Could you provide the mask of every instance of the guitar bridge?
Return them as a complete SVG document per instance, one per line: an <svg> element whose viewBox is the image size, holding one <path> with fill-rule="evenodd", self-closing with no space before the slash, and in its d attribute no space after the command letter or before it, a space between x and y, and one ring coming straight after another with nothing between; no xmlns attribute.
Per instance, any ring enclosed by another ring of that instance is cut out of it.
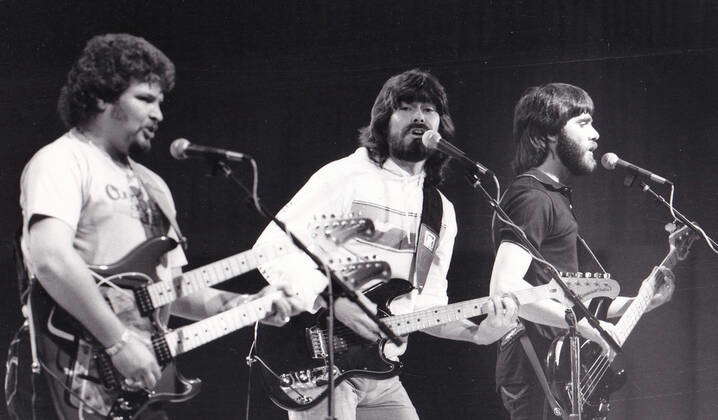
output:
<svg viewBox="0 0 718 420"><path fill-rule="evenodd" d="M322 330L318 326L315 326L305 329L307 341L310 351L312 359L318 359L322 360L328 357L327 343L322 333Z"/></svg>

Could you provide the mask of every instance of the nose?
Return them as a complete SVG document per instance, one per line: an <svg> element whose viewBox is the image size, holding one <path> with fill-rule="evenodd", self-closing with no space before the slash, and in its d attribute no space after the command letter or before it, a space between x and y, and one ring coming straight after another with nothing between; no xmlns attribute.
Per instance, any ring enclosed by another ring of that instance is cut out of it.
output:
<svg viewBox="0 0 718 420"><path fill-rule="evenodd" d="M163 119L163 114L161 110L161 108L159 104L155 104L150 111L149 117L153 120L157 122L161 122Z"/></svg>
<svg viewBox="0 0 718 420"><path fill-rule="evenodd" d="M416 110L415 108L413 115L412 122L417 123L423 123L425 120L424 112L419 108L417 108Z"/></svg>
<svg viewBox="0 0 718 420"><path fill-rule="evenodd" d="M591 127L590 140L597 142L600 136L600 135L594 127L593 126Z"/></svg>

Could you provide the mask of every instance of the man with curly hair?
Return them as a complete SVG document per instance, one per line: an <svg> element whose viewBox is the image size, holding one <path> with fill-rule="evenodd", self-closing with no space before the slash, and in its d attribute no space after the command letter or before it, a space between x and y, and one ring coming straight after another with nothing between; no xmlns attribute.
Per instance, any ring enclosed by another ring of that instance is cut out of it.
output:
<svg viewBox="0 0 718 420"><path fill-rule="evenodd" d="M426 149L421 140L427 130L436 130L447 140L453 137L454 129L444 88L433 74L419 70L410 70L389 78L379 93L372 108L370 124L360 130L359 147L353 154L328 164L315 173L279 213L278 218L301 237L313 216L356 213L373 220L377 233L373 238L350 241L345 247L358 256L372 256L390 263L393 277L406 279L415 287L411 292L394 300L391 305L392 314L404 314L447 304L447 276L457 229L453 205L436 187L442 180L442 170L447 158ZM417 419L417 412L397 376L387 379L354 377L336 386L335 417L341 419ZM515 319L516 306L510 298L492 298L492 313L479 325L464 320L422 330L438 337L487 345L498 339ZM296 254L277 259L259 269L270 283L290 280L300 294L306 310L315 311L324 303L316 294L325 286L324 276L302 255ZM335 300L335 318L368 340L375 341L381 337L377 326L355 305L345 298ZM325 401L307 411L289 411L289 419L325 419L326 405ZM276 241L282 234L278 227L270 224L257 242Z"/></svg>
<svg viewBox="0 0 718 420"><path fill-rule="evenodd" d="M107 352L114 367L125 379L125 387L152 390L163 375L150 344L120 319L103 298L87 265L109 264L119 260L135 247L154 236L168 235L179 241L181 236L174 220L176 213L169 189L159 176L131 158L130 154L149 150L162 119L161 105L165 94L174 87L175 65L158 49L145 40L128 34L105 34L91 39L70 71L58 101L58 110L69 131L37 152L24 169L21 180L21 204L23 215L22 249L28 271L51 298L84 326ZM63 418L62 410L53 410L69 400L75 400L77 417L88 410L93 395L70 395L44 367L40 372L52 386L34 378L34 395L16 393L12 410L21 418ZM177 300L171 307L172 313L191 319L200 319L221 312L252 298L212 289L205 290ZM178 246L165 255L157 269L160 280L168 280L180 275L182 267L187 263L182 247ZM292 311L288 288L280 287L287 295L274 301L275 313L270 322L283 323ZM167 418L161 409L149 409L143 413L143 418ZM40 343L38 349L41 360L49 355ZM166 323L169 313L163 309L160 322Z"/></svg>

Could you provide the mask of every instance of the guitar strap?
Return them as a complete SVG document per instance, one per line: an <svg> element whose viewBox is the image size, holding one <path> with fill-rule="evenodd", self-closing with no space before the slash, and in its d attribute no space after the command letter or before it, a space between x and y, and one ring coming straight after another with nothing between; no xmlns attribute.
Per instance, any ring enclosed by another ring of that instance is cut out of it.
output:
<svg viewBox="0 0 718 420"><path fill-rule="evenodd" d="M178 237L180 242L185 250L187 249L187 239L182 233L176 218L176 212L170 203L163 191L153 178L147 169L130 159L130 166L137 177L145 188L150 198L155 202L169 222Z"/></svg>
<svg viewBox="0 0 718 420"><path fill-rule="evenodd" d="M544 370L531 341L526 333L523 324L519 321L519 326L514 330L506 334L501 343L509 341L509 337L518 334L520 335L519 339L526 355L530 362L538 380L543 390L552 412L556 416L566 419L566 413L564 413L550 389ZM604 269L594 254L580 235L578 235L577 242L584 246L587 251L602 270ZM496 218L496 212L493 213L492 220L492 240L495 248L496 241L494 225ZM530 177L535 179L539 182L543 182L532 174L524 173L517 176L516 178L525 177Z"/></svg>
<svg viewBox="0 0 718 420"><path fill-rule="evenodd" d="M443 214L442 200L439 192L437 188L424 185L423 190L423 199L422 210L416 245L416 251L414 254L409 278L413 278L414 274L416 279L415 286L420 294L425 285L432 262L439 244L439 236Z"/></svg>
<svg viewBox="0 0 718 420"><path fill-rule="evenodd" d="M535 349L528 336L524 332L519 339L524 349L524 351L536 373L538 380L543 390L551 408L551 410L555 416L559 416L565 418L563 411L551 391L548 382L541 364L537 356Z"/></svg>

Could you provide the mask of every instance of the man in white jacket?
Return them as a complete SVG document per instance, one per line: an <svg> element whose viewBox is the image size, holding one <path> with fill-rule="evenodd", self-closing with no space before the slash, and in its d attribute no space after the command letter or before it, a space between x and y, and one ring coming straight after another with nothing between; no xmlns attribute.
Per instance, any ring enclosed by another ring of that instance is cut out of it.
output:
<svg viewBox="0 0 718 420"><path fill-rule="evenodd" d="M353 154L328 164L315 173L278 215L295 234L309 243L308 227L316 217L354 213L373 219L377 232L370 240L353 239L344 246L355 255L372 257L390 263L393 277L406 279L415 287L411 292L394 300L391 306L392 314L404 314L447 304L447 278L457 228L453 204L435 188L441 182L446 158L425 148L420 140L426 130L437 130L443 138L451 139L454 131L444 88L432 74L418 70L410 70L389 78L379 93L372 109L370 125L360 130L359 147ZM336 386L335 403L336 419L418 419L416 412L398 376L382 380L354 377ZM300 294L306 310L315 311L325 303L318 295L327 285L326 278L306 256L298 253L274 261L259 269L270 283L290 282ZM491 314L479 325L463 320L423 330L438 337L489 345L502 336L515 321L516 306L510 298L492 298ZM380 338L379 328L346 297L335 300L335 313L338 320L365 338L374 341ZM289 419L325 419L326 405L325 401L309 410L289 413ZM276 241L284 235L276 225L270 224L256 243ZM421 215L431 193L435 204L429 213L439 222L431 230L428 215Z"/></svg>

